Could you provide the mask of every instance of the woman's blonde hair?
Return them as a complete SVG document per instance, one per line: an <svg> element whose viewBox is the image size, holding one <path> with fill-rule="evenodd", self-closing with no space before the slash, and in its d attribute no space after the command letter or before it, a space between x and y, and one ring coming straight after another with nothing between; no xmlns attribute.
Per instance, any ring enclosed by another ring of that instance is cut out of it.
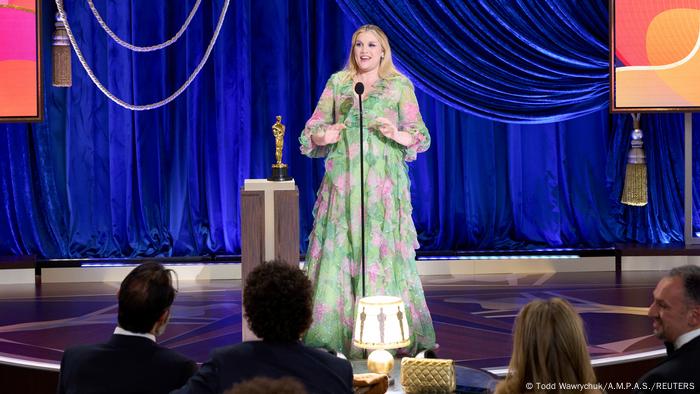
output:
<svg viewBox="0 0 700 394"><path fill-rule="evenodd" d="M380 61L378 72L379 77L384 79L388 78L392 78L401 74L395 67L393 63L391 49L388 38L381 28L375 25L368 24L360 27L353 33L349 55L345 70L349 72L349 76L353 78L358 74L359 67L354 56L354 48L360 33L367 32L371 32L375 34L384 53L383 57Z"/></svg>
<svg viewBox="0 0 700 394"><path fill-rule="evenodd" d="M513 335L513 350L509 367L509 375L496 387L496 393L522 393L527 392L540 393L582 393L577 387L566 391L559 383L582 384L597 382L590 360L582 319L567 301L559 298L552 298L548 300L536 300L525 305L516 318ZM554 391L550 386L547 390L541 385L554 383ZM582 392L599 392L599 390L591 389Z"/></svg>

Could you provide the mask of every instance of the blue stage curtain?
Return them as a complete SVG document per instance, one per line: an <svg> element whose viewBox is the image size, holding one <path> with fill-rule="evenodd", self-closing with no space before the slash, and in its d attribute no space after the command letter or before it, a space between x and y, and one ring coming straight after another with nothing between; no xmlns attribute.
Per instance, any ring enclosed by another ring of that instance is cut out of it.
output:
<svg viewBox="0 0 700 394"><path fill-rule="evenodd" d="M0 255L34 254L43 257L112 257L227 254L240 253L239 193L245 178L266 178L274 161L274 139L271 128L278 113L288 127L284 157L301 190L316 190L323 169L299 155L296 138L331 72L343 66L346 55L344 43L353 30L334 1L269 1L233 0L211 58L193 84L177 100L155 111L131 112L111 102L93 84L73 55L73 86L69 89L51 88L50 40L56 11L54 1L42 1L45 86L45 121L40 124L0 124L2 168L0 172ZM224 0L204 1L184 36L164 51L137 55L117 45L101 29L84 1L65 1L69 22L86 58L100 80L121 99L138 104L158 101L177 89L198 64L213 33ZM175 34L196 1L189 0L172 7L169 0L135 1L94 1L106 23L122 38L139 46L165 41ZM301 194L302 217L310 216L313 192ZM308 232L311 224L305 219L302 230Z"/></svg>
<svg viewBox="0 0 700 394"><path fill-rule="evenodd" d="M0 255L35 254L42 257L174 256L240 253L239 192L245 178L266 178L274 161L274 140L271 130L275 115L282 115L287 131L284 159L299 187L302 252L312 225L311 210L323 172L322 161L300 156L296 139L312 111L328 77L346 63L351 33L360 23L379 23L389 34L401 69L416 82L420 108L433 138L432 148L410 164L414 215L422 250L439 250L577 246L605 247L617 242L667 242L683 240L683 120L680 114L644 115L642 123L649 166L650 205L639 209L619 204L631 127L631 117L607 113L607 2L424 2L411 9L393 1L397 18L382 20L357 18L355 3L323 0L232 1L219 41L201 74L181 97L162 109L133 113L112 103L97 90L74 57L72 89L51 88L49 71L45 73L45 122L38 124L0 124ZM108 40L83 1L67 1L68 17L88 60L97 74L118 97L141 104L159 100L179 87L199 61L211 37L223 0L203 3L186 36L160 54L133 54ZM144 46L174 35L195 1L176 7L166 6L166 0L142 1L95 1L105 20L120 37ZM44 1L43 48L49 48L55 9L52 1ZM404 35L414 21L424 21L419 34ZM450 37L449 45L442 48L428 36ZM444 82L439 80L444 65L456 66ZM390 2L375 2L378 15L384 15ZM45 70L50 70L50 57L44 56ZM420 12L442 9L431 17Z"/></svg>
<svg viewBox="0 0 700 394"><path fill-rule="evenodd" d="M660 243L683 241L683 114L642 115L642 125L648 165L649 206L631 207L620 204L632 123L630 115L610 116L606 109L563 122L535 125L509 124L486 119L455 110L423 93L418 95L422 113L433 138L432 148L411 165L413 188L414 216L423 250L501 249L547 247L609 247L616 243ZM694 196L696 202L694 214L697 223L697 194L700 171L696 170ZM700 116L695 115L693 121L696 138L700 137Z"/></svg>
<svg viewBox="0 0 700 394"><path fill-rule="evenodd" d="M417 86L439 100L457 109L494 120L524 123L545 123L566 120L608 107L608 18L607 1L532 1L526 0L452 1L440 0L419 2L406 0L385 1L365 0L337 0L342 8L358 23L371 23L382 27L389 38L399 63Z"/></svg>

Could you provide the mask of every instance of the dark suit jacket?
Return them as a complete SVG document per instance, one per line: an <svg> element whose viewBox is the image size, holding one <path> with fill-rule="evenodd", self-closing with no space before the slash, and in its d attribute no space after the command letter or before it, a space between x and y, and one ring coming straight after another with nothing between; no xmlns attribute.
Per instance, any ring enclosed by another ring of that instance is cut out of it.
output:
<svg viewBox="0 0 700 394"><path fill-rule="evenodd" d="M339 394L352 393L352 383L353 373L350 363L321 350L307 347L298 342L290 343L273 343L265 341L251 341L216 349L212 352L211 357L189 381L187 385L172 394L188 394L221 393L237 383L259 376L278 378L288 376L298 379L310 393L326 393Z"/></svg>
<svg viewBox="0 0 700 394"><path fill-rule="evenodd" d="M121 394L132 393L167 393L174 389L182 386L197 369L196 363L174 351L160 346L147 338L114 334L107 343L103 344L74 347L66 350L62 358L58 390L59 394L117 393Z"/></svg>
<svg viewBox="0 0 700 394"><path fill-rule="evenodd" d="M669 354L664 361L646 374L637 382L635 389L635 393L649 393L696 392L700 392L700 336L687 343L677 350Z"/></svg>

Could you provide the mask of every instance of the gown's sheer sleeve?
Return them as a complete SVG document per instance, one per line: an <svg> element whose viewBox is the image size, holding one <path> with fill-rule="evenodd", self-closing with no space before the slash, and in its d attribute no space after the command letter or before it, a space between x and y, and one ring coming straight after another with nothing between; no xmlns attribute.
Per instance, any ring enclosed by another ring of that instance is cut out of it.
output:
<svg viewBox="0 0 700 394"><path fill-rule="evenodd" d="M306 124L299 138L301 153L309 157L314 158L324 157L328 154L329 146L320 146L314 143L311 137L312 135L325 133L326 129L334 123L334 75L328 81L322 93L318 103L312 115Z"/></svg>
<svg viewBox="0 0 700 394"><path fill-rule="evenodd" d="M401 78L399 84L400 93L398 122L398 130L412 134L414 142L409 146L405 148L404 157L405 161L412 161L416 159L417 154L425 151L429 148L431 141L430 136L421 116L412 83L406 78Z"/></svg>

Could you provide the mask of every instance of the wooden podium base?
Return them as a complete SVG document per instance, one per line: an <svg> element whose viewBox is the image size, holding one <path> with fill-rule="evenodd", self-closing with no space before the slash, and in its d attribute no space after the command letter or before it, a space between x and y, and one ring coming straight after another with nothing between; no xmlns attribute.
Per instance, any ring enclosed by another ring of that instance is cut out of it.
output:
<svg viewBox="0 0 700 394"><path fill-rule="evenodd" d="M285 262L295 266L299 265L299 223L298 190L293 179L289 181L270 181L263 179L246 179L241 194L241 261L242 289L245 284L247 274L264 261L277 260ZM244 341L257 339L250 330L246 321L243 316L242 333Z"/></svg>

